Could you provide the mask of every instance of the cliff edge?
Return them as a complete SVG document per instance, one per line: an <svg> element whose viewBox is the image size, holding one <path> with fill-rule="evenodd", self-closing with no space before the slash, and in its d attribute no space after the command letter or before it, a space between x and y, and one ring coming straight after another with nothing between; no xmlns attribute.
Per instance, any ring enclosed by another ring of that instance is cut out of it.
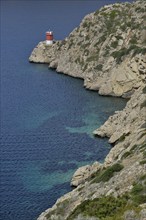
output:
<svg viewBox="0 0 146 220"><path fill-rule="evenodd" d="M49 67L54 69L58 72L84 79L84 86L88 89L96 90L102 95L109 95L130 98L126 106L122 111L118 111L112 116L99 128L94 131L94 136L107 137L114 146L105 159L103 164L96 162L94 164L85 166L78 169L73 176L71 181L71 185L77 188L58 199L54 206L41 214L38 220L135 220L146 220L146 121L146 1L141 0L130 3L114 4L105 6L98 10L86 16L78 27L73 30L67 38L62 41L55 41L53 45L47 46L44 42L40 42L33 51L29 59L30 62L43 63L48 63Z"/></svg>

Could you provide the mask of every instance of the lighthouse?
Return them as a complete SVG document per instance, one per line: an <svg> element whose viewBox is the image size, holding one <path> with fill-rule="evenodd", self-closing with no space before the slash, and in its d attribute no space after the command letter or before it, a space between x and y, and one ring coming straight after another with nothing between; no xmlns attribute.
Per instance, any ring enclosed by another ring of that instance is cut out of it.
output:
<svg viewBox="0 0 146 220"><path fill-rule="evenodd" d="M53 43L53 32L51 31L47 31L46 34L46 45L52 45Z"/></svg>

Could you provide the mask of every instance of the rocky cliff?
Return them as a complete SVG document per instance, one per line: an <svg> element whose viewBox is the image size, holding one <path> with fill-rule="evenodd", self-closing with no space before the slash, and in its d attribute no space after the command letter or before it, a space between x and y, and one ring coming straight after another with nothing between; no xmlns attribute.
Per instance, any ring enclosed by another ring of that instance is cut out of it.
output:
<svg viewBox="0 0 146 220"><path fill-rule="evenodd" d="M51 46L46 46L45 42L39 43L32 53L29 59L32 62L48 63L51 68L55 68L57 72L61 72L75 77L84 78L84 87L95 90L99 90L99 93L104 95L127 96L131 95L143 82L146 71L146 67L144 54L146 53L146 24L145 1L139 1L132 4L129 3L109 5L102 8L94 13L88 15L84 18L79 27L74 29L66 39L62 41L57 41Z"/></svg>
<svg viewBox="0 0 146 220"><path fill-rule="evenodd" d="M54 68L59 72L84 79L84 86L89 89L96 90L102 95L109 95L125 97L130 99L123 111L118 111L105 122L101 127L94 131L95 135L103 137L108 136L110 141L114 146L105 159L103 164L96 162L94 164L85 166L78 169L75 173L70 184L77 187L71 192L58 199L55 205L41 214L38 220L115 220L146 220L146 164L146 90L146 1L137 1L132 3L115 4L106 6L97 11L86 16L81 23L79 27L74 29L70 35L64 41L56 41L50 46L46 46L45 42L40 42L33 51L29 59L30 62L44 63L48 63L50 68Z"/></svg>

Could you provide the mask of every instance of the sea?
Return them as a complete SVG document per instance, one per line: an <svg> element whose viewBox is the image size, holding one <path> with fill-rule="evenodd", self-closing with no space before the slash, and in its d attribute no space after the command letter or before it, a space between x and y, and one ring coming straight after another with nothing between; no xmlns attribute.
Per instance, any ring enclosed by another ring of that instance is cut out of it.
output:
<svg viewBox="0 0 146 220"><path fill-rule="evenodd" d="M105 4L110 4L116 2L116 0L44 0L0 0L1 9L1 73L0 77L1 81L0 100L1 124L0 140L1 138L0 159L0 220L36 220L40 213L52 206L59 197L73 189L70 186L70 181L73 174L78 167L98 161L103 162L111 147L107 139L96 138L92 135L93 130L101 126L116 110L120 110L124 108L127 101L121 98L99 96L97 92L86 90L83 86L83 80L59 74L52 70L46 65L29 63L28 59L34 47L41 41L45 40L45 32L49 30L53 31L56 40L64 40L74 28L78 26L85 15L98 9Z"/></svg>

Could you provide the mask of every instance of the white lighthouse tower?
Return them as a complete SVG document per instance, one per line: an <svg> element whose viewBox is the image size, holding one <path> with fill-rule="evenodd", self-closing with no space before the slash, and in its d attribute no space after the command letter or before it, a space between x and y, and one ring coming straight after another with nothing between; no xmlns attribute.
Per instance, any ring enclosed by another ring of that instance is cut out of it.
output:
<svg viewBox="0 0 146 220"><path fill-rule="evenodd" d="M46 34L46 45L52 45L53 43L53 32L51 31L47 31Z"/></svg>

